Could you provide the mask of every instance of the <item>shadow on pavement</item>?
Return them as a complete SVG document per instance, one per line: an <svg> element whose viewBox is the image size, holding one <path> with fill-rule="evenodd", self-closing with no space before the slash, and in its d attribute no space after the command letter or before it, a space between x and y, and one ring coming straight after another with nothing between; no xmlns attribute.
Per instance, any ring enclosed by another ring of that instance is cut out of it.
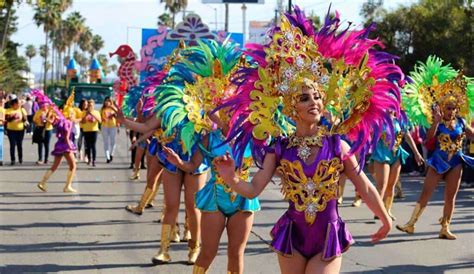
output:
<svg viewBox="0 0 474 274"><path fill-rule="evenodd" d="M464 269L470 269L474 268L474 262L462 262L458 263L448 264L435 266L413 265L395 265L391 266L383 267L379 270L364 271L344 272L342 273L362 273L366 274L385 273L444 273L447 271L452 271Z"/></svg>
<svg viewBox="0 0 474 274"><path fill-rule="evenodd" d="M123 269L136 267L143 268L152 268L155 266L151 264L135 264L129 263L127 264L109 264L87 265L61 265L53 264L31 265L7 265L3 267L0 267L0 273L38 273L53 272L70 271L93 270L106 269L125 268ZM176 264L181 264L186 262L173 262Z"/></svg>
<svg viewBox="0 0 474 274"><path fill-rule="evenodd" d="M90 226L116 225L138 224L153 223L151 222L141 222L125 220L109 220L111 221L95 222L73 223L60 223L56 222L44 223L33 223L17 225L0 225L0 230L9 231L14 231L22 229L41 228L54 228L58 227L63 228L70 228Z"/></svg>

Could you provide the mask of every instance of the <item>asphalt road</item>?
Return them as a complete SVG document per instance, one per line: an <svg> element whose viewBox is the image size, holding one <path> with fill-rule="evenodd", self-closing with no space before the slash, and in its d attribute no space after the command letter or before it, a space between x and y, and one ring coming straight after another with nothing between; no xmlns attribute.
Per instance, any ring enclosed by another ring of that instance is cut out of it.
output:
<svg viewBox="0 0 474 274"><path fill-rule="evenodd" d="M47 193L40 192L36 187L47 166L35 166L37 147L32 145L30 136L24 141L25 163L21 166L0 166L0 273L34 273L57 272L84 273L192 273L192 267L185 265L187 257L187 243L172 244L171 249L173 261L170 265L153 266L150 259L158 249L160 226L156 221L160 215L160 206L147 210L140 218L125 211L124 207L128 204L137 202L146 186L143 182L132 182L127 179L131 172L128 168L129 158L125 133L121 131L113 164L106 164L103 156L102 139L98 140L99 163L95 169L79 162L77 175L73 186L80 191L76 194L64 194L62 190L66 175L66 163L50 180ZM379 225L365 205L359 208L350 207L355 188L348 183L340 212L357 242L344 255L342 269L343 273L474 273L474 188L460 189L457 200L457 208L452 221L452 230L459 238L455 241L441 240L437 238L440 226L437 222L442 213L444 185L438 187L429 206L418 223L416 234L409 236L401 233L394 228L387 239L376 245L370 244L370 234L375 232ZM269 232L287 206L283 201L277 185L270 184L261 196L262 211L256 213L255 222L245 254L245 273L278 273L278 265L275 254L268 248ZM403 200L397 200L392 211L399 219L394 223L404 223L409 217L422 186L421 177L403 177L403 184L407 197ZM222 237L218 255L212 265L209 273L226 273L226 236ZM179 218L181 224L184 218L184 203ZM157 204L162 203L162 194L160 189ZM5 163L9 164L9 154L5 153ZM5 138L5 152L8 152L8 142Z"/></svg>

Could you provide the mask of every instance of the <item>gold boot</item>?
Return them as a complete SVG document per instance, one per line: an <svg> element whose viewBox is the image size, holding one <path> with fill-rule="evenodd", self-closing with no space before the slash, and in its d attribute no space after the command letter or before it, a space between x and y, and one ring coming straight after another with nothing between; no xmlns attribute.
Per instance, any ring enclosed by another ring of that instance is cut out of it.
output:
<svg viewBox="0 0 474 274"><path fill-rule="evenodd" d="M359 194L356 191L354 200L353 202L352 205L354 207L360 207L362 202L362 200Z"/></svg>
<svg viewBox="0 0 474 274"><path fill-rule="evenodd" d="M140 169L134 169L132 175L128 178L131 180L139 180L140 178Z"/></svg>
<svg viewBox="0 0 474 274"><path fill-rule="evenodd" d="M193 270L192 274L207 274L208 272L208 270L207 270L203 267L195 265L193 266Z"/></svg>
<svg viewBox="0 0 474 274"><path fill-rule="evenodd" d="M405 195L404 195L400 179L399 179L396 184L395 187L395 193L394 198L401 199L405 198Z"/></svg>
<svg viewBox="0 0 474 274"><path fill-rule="evenodd" d="M393 203L393 196L391 196L387 197L384 201L384 205L386 209L388 214L391 218L392 220L396 220L395 216L392 214L391 210Z"/></svg>
<svg viewBox="0 0 474 274"><path fill-rule="evenodd" d="M46 184L48 180L54 172L50 169L48 170L47 170L42 179L38 184L37 187L44 192L46 192L47 191Z"/></svg>
<svg viewBox="0 0 474 274"><path fill-rule="evenodd" d="M457 239L456 235L450 232L449 228L450 222L451 221L449 217L443 217L440 222L442 227L439 234L439 238L442 239L454 240Z"/></svg>
<svg viewBox="0 0 474 274"><path fill-rule="evenodd" d="M153 202L155 199L156 195L158 191L158 186L155 186L155 188L152 192L150 196L148 198L145 208L153 208L154 206L154 202Z"/></svg>
<svg viewBox="0 0 474 274"><path fill-rule="evenodd" d="M413 234L415 230L415 224L418 220L418 219L421 215L422 214L425 207L420 207L422 206L418 203L417 203L415 208L409 221L404 225L403 226L397 225L396 226L397 229L403 232L405 232L409 234Z"/></svg>
<svg viewBox="0 0 474 274"><path fill-rule="evenodd" d="M176 223L176 224L173 228L171 235L171 241L175 243L179 243L180 241L180 228L178 223Z"/></svg>
<svg viewBox="0 0 474 274"><path fill-rule="evenodd" d="M185 218L184 229L182 241L187 242L191 239L191 233L189 229L188 222L188 220L187 215Z"/></svg>
<svg viewBox="0 0 474 274"><path fill-rule="evenodd" d="M171 258L168 252L169 251L170 243L170 238L172 230L172 226L168 224L162 224L161 240L160 245L160 249L156 255L152 258L152 263L156 265L157 264L162 264L167 263L171 261Z"/></svg>
<svg viewBox="0 0 474 274"><path fill-rule="evenodd" d="M194 240L190 239L188 242L188 264L190 264L190 265L195 263L198 257L200 250L200 246L198 242Z"/></svg>
<svg viewBox="0 0 474 274"><path fill-rule="evenodd" d="M338 197L339 195L337 202L337 204L342 204L343 202L343 197L345 186L345 182L343 183L339 183L338 190Z"/></svg>
<svg viewBox="0 0 474 274"><path fill-rule="evenodd" d="M127 205L125 209L130 212L138 215L142 215L143 212L148 200L149 200L153 192L153 190L147 187L144 192L138 205L135 206L131 205Z"/></svg>
<svg viewBox="0 0 474 274"><path fill-rule="evenodd" d="M237 271L233 271L227 270L227 274L239 274L239 272Z"/></svg>
<svg viewBox="0 0 474 274"><path fill-rule="evenodd" d="M74 193L78 191L72 187L72 183L75 173L75 171L68 170L67 175L67 179L66 184L63 190L63 192L70 193Z"/></svg>

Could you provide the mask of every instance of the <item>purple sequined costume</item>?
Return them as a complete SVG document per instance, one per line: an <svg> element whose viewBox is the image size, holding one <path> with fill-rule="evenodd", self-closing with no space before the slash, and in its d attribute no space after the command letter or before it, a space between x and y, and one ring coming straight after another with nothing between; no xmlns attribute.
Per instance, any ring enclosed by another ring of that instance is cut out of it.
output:
<svg viewBox="0 0 474 274"><path fill-rule="evenodd" d="M72 131L72 126L73 126L71 121L64 119L62 119L55 125L57 141L55 144L54 150L50 153L54 156L61 156L65 153L70 152L74 152L76 151L76 147L73 141L72 140L74 139ZM69 141L68 143L66 139L69 134Z"/></svg>
<svg viewBox="0 0 474 274"><path fill-rule="evenodd" d="M339 256L355 242L338 213L337 200L337 194L339 174L344 169L340 157L340 137L336 136L322 137L322 146L314 163L307 165L297 156L297 147L288 148L289 138L278 139L275 145L275 153L279 164L278 171L282 175L282 186L285 197L289 202L289 208L272 229L271 234L273 239L271 245L274 250L283 256L291 256L294 249L308 259L322 252L322 259L327 261Z"/></svg>

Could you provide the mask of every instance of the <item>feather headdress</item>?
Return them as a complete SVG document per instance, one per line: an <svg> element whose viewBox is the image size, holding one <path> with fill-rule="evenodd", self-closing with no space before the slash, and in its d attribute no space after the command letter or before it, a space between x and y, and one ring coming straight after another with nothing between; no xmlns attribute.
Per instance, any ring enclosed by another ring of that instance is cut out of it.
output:
<svg viewBox="0 0 474 274"><path fill-rule="evenodd" d="M220 104L222 100L229 97L230 76L240 59L241 53L236 44L226 41L221 44L212 40L202 40L195 46L187 48L181 51L181 59L172 67L163 84L156 88L154 94L156 105L154 109L157 116L160 117L165 136L172 136L176 128L180 128L179 137L185 153L189 152L199 139L200 134L210 131L214 125L207 114Z"/></svg>
<svg viewBox="0 0 474 274"><path fill-rule="evenodd" d="M394 64L394 56L375 50L376 46L384 46L377 40L368 39L368 35L373 26L360 30L341 29L338 13L332 18L328 15L321 29L317 33L313 28L311 23L299 8L295 6L294 15L286 14L282 18L281 26L277 27L270 31L272 35L270 42L265 45L247 44L245 54L251 56L256 65L240 69L236 73L237 94L225 102L222 107L230 107L234 113L231 122L232 127L228 139L235 139L234 147L237 163L241 163L246 144L252 142L253 154L257 164L261 164L265 150L274 138L290 134L293 128L291 120L295 118L295 105L304 86L313 88L321 94L326 109L338 123L332 123L329 127L329 134L344 134L353 142L351 153L362 153L361 160L369 149L374 148L386 124L388 133L393 132L390 115L386 110L391 110L399 115L400 94L398 85L403 83L404 76L400 68Z"/></svg>
<svg viewBox="0 0 474 274"><path fill-rule="evenodd" d="M452 68L449 64L443 66L443 60L435 56L429 56L425 63L420 62L410 74L411 82L406 85L402 94L403 98L403 105L411 122L422 127L429 128L433 121L432 112L433 106L438 105L442 107L448 102L452 103L457 107L459 111L458 115L469 121L474 117L474 83L473 79L465 76L461 73Z"/></svg>

